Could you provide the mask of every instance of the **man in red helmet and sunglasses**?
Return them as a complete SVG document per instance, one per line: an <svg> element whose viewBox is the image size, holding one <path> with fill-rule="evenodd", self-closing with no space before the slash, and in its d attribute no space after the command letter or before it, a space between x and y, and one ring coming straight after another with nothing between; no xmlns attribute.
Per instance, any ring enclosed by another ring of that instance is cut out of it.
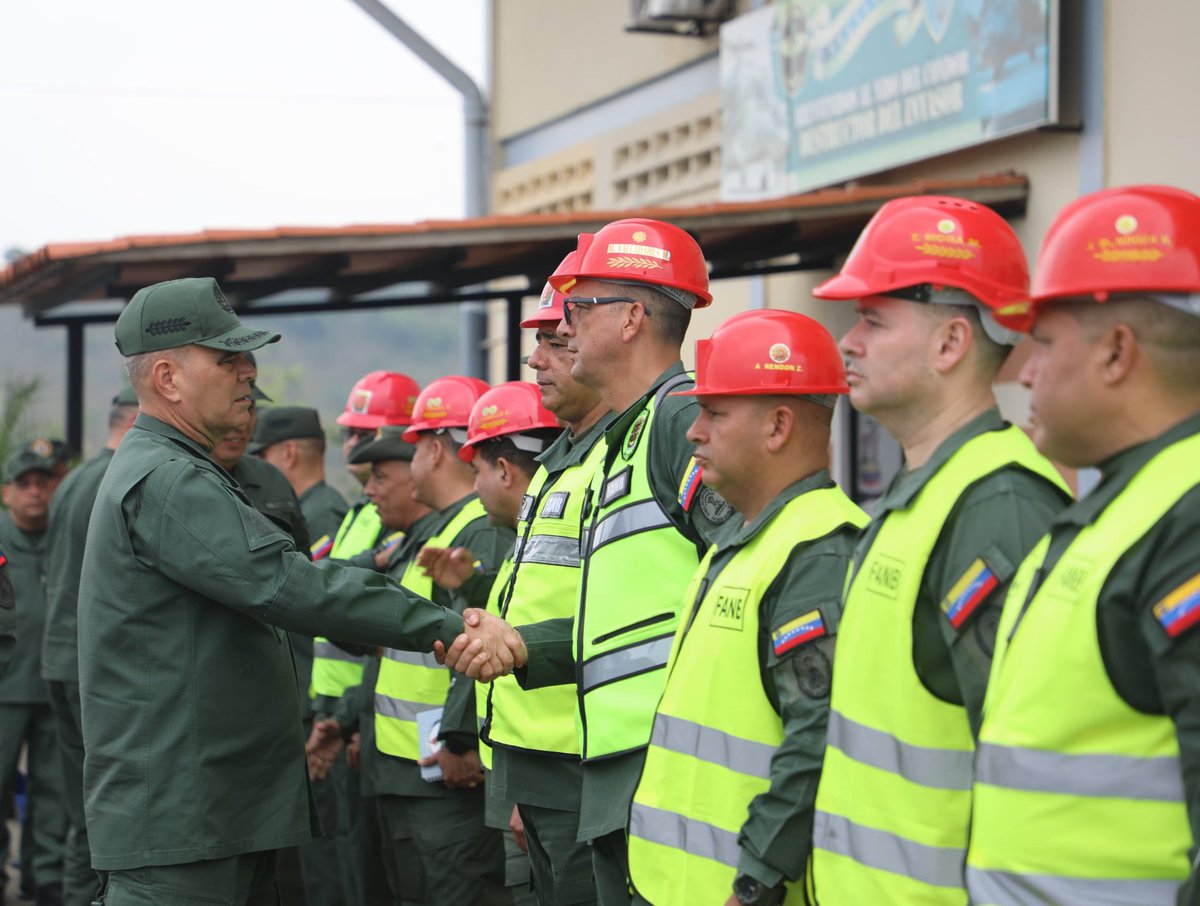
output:
<svg viewBox="0 0 1200 906"><path fill-rule="evenodd" d="M1072 467L1098 467L1101 481L1087 496L1059 514L1018 572L1005 602L979 739L967 873L971 901L982 904L1196 903L1200 897L1195 862L1200 784L1200 567L1197 560L1200 505L1200 196L1162 185L1107 189L1071 202L1055 219L1042 243L1030 301L1000 314L1033 337L1034 350L1020 377L1032 389L1033 437L1040 451Z"/></svg>
<svg viewBox="0 0 1200 906"><path fill-rule="evenodd" d="M970 810L972 764L1001 601L1016 567L1069 497L1058 473L1021 431L1002 420L991 387L1017 335L995 322L994 311L1028 295L1028 273L1022 246L1004 219L983 205L951 197L919 196L890 201L870 220L839 274L814 290L818 298L856 302L859 322L841 339L852 406L878 420L899 442L906 458L857 547L845 596L833 680L827 746L817 798L812 863L816 896L823 905L905 902L960 904L966 901L963 872Z"/></svg>

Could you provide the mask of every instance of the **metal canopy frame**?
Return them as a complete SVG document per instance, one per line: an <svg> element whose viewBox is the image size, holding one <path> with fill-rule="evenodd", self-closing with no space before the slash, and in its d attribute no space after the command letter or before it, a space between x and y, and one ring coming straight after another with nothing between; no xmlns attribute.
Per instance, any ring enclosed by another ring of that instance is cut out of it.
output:
<svg viewBox="0 0 1200 906"><path fill-rule="evenodd" d="M769 201L616 211L492 217L391 226L215 231L186 235L132 237L109 242L47 246L0 271L0 304L19 304L37 327L64 327L67 336L67 441L79 450L83 433L84 331L86 325L115 322L124 303L141 287L165 280L191 276L214 276L241 315L292 315L357 312L422 305L502 300L506 306L505 372L511 380L519 376L521 347L519 323L524 299L540 293L545 278L574 245L576 236L623 217L640 216L673 222L695 236L708 257L712 280L830 267L847 252L871 215L891 198L924 193L948 194L987 204L1008 218L1024 215L1029 187L1026 177L1011 173L975 179L853 186Z"/></svg>

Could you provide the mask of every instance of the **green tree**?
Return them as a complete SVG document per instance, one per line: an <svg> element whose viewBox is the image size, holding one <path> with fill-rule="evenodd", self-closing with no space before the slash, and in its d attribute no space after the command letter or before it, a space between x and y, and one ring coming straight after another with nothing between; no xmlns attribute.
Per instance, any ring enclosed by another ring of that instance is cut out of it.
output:
<svg viewBox="0 0 1200 906"><path fill-rule="evenodd" d="M18 442L18 437L28 432L33 406L41 387L41 377L34 376L30 378L8 378L5 383L4 399L0 411L0 465L5 461Z"/></svg>

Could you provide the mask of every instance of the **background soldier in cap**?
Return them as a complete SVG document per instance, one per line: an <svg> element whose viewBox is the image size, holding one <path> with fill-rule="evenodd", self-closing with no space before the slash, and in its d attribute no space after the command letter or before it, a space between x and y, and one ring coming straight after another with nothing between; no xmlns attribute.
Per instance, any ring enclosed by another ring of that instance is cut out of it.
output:
<svg viewBox="0 0 1200 906"><path fill-rule="evenodd" d="M274 466L286 477L299 501L312 541L313 559L326 555L348 509L344 498L325 482L325 458L326 440L317 411L309 407L270 407L260 411L248 451Z"/></svg>
<svg viewBox="0 0 1200 906"><path fill-rule="evenodd" d="M243 353L279 339L278 333L242 326L213 279L193 278L154 285L137 293L117 321L116 334L142 411L111 462L93 509L81 581L79 656L85 750L85 802L94 866L107 873L106 906L207 901L234 904L275 903L274 850L308 841L312 822L291 653L275 627L303 633L323 632L355 642L426 649L461 632L462 618L373 573L331 563L313 564L278 524L259 513L208 453L228 432L248 423L254 371ZM486 640L491 671L510 665L520 641L497 634Z"/></svg>
<svg viewBox="0 0 1200 906"><path fill-rule="evenodd" d="M1089 494L1056 516L1046 536L1023 563L1005 601L979 741L967 873L971 903L989 904L1200 903L1195 855L1200 829L1200 575L1200 254L1200 197L1168 186L1137 186L1104 190L1070 203L1052 222L1040 249L1030 305L1012 307L1013 326L1030 330L1035 346L1020 378L1032 391L1033 437L1040 451L1072 467L1098 467L1101 481Z"/></svg>
<svg viewBox="0 0 1200 906"><path fill-rule="evenodd" d="M28 847L38 903L53 904L61 903L63 851L67 825L56 729L45 680L41 676L41 649L47 609L45 594L45 544L50 501L59 481L55 476L58 464L51 441L39 439L18 448L4 463L3 501L8 510L0 516L0 549L5 553L15 593L19 632L10 665L0 682L0 802L10 802L21 747L27 745L31 822L25 827L33 845ZM7 854L7 831L0 850Z"/></svg>
<svg viewBox="0 0 1200 906"><path fill-rule="evenodd" d="M837 395L848 391L837 343L819 323L790 311L749 311L733 316L697 347L696 388L680 394L697 397L701 409L689 431L704 484L714 487L741 514L742 525L710 548L682 599L683 610L630 819L630 874L639 902L715 903L722 895L730 905L806 902L800 887L809 856L816 793L824 747L841 592L857 535L869 518L834 484L828 471L830 428Z"/></svg>
<svg viewBox="0 0 1200 906"><path fill-rule="evenodd" d="M46 594L48 610L42 649L42 675L46 680L57 727L68 826L63 873L63 899L66 906L89 906L99 888L99 879L92 868L84 813L83 790L84 754L80 713L77 616L80 577L89 520L99 486L119 443L132 426L137 414L137 399L131 386L125 385L113 399L108 418L109 432L105 446L96 456L72 470L61 483L51 500L46 538Z"/></svg>
<svg viewBox="0 0 1200 906"><path fill-rule="evenodd" d="M837 645L827 746L817 799L813 863L814 886L823 905L906 901L954 904L965 902L964 860L969 816L972 763L1000 603L1017 565L1068 497L1066 485L1020 429L1002 420L991 387L1016 335L994 322L993 311L1027 295L1028 271L1019 241L1003 218L982 205L950 197L920 196L888 202L872 217L839 274L813 291L818 298L857 301L858 324L841 339L853 407L878 419L903 447L906 465L888 489L856 550Z"/></svg>

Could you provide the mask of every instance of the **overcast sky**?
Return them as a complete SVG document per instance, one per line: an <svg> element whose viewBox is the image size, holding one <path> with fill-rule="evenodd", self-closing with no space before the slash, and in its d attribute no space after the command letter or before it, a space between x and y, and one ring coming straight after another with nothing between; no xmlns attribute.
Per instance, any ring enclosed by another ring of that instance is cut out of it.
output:
<svg viewBox="0 0 1200 906"><path fill-rule="evenodd" d="M0 0L0 253L14 245L28 252L47 243L223 227L404 222L463 213L461 97L349 0ZM386 0L394 10L481 83L484 76L484 0Z"/></svg>

